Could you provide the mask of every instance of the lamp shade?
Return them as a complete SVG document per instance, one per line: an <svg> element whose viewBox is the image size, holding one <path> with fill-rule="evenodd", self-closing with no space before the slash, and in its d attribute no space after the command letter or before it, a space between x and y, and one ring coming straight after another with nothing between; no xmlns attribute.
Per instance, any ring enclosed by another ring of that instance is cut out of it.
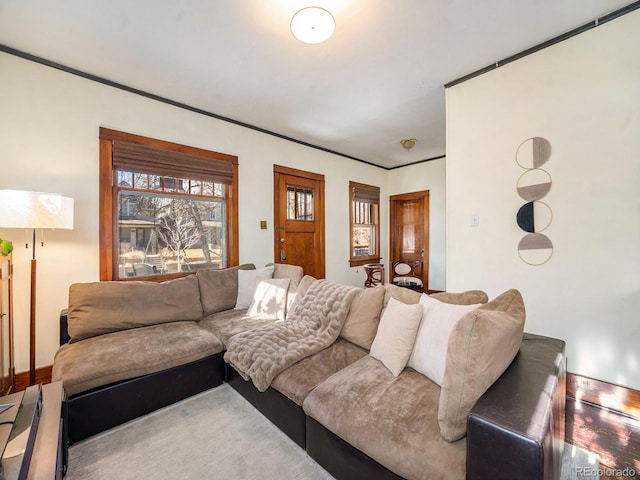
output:
<svg viewBox="0 0 640 480"><path fill-rule="evenodd" d="M73 229L74 203L73 198L56 194L15 190L0 190L0 228L50 229Z"/></svg>

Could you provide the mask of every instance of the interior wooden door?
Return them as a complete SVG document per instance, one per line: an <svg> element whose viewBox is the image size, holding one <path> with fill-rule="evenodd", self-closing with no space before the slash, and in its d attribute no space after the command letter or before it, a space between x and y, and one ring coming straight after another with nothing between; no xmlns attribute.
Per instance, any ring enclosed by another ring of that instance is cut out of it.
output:
<svg viewBox="0 0 640 480"><path fill-rule="evenodd" d="M274 258L275 262L297 265L302 267L305 275L310 275L318 279L325 277L324 216L324 175L317 174L300 170L274 165Z"/></svg>
<svg viewBox="0 0 640 480"><path fill-rule="evenodd" d="M393 277L393 270L392 265L394 261L423 261L422 275L423 291L428 292L429 248L429 190L390 196L390 255L389 274L391 282Z"/></svg>

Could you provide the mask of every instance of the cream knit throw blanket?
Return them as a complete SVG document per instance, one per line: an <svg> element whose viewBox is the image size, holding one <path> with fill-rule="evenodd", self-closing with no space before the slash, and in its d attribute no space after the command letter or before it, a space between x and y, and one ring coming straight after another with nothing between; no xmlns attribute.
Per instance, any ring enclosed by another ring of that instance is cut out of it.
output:
<svg viewBox="0 0 640 480"><path fill-rule="evenodd" d="M276 376L290 366L303 359L328 347L335 342L346 319L352 301L360 289L323 280L313 282L291 316L285 321L272 324L235 335L230 339L224 359L236 369L246 381L251 379L259 391L265 391Z"/></svg>

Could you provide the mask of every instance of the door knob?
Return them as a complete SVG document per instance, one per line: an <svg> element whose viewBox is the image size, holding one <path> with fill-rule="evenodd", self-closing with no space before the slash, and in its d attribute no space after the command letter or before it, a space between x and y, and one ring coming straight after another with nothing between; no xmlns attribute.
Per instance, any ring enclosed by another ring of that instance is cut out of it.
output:
<svg viewBox="0 0 640 480"><path fill-rule="evenodd" d="M285 240L282 236L280 239L280 243L285 243Z"/></svg>

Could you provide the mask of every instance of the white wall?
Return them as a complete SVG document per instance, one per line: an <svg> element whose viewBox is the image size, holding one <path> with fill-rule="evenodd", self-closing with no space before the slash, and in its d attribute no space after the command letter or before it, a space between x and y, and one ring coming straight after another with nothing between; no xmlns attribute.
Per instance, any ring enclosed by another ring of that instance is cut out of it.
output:
<svg viewBox="0 0 640 480"><path fill-rule="evenodd" d="M389 171L388 185L389 195L393 195L425 190L429 190L429 202L430 206L429 217L429 289L444 290L446 286L445 263L445 242L446 238L445 231L445 159L443 158ZM390 259L389 252L386 259Z"/></svg>
<svg viewBox="0 0 640 480"><path fill-rule="evenodd" d="M51 365L58 345L58 319L60 310L66 307L68 287L73 282L97 281L99 276L98 227L98 135L100 126L236 155L239 159L240 261L262 264L273 260L273 164L288 166L326 175L326 277L335 281L362 286L365 276L363 271L349 268L348 180L380 186L382 199L387 197L387 171L370 166L128 93L0 52L0 166L0 188L48 191L71 196L75 199L75 230L47 232L45 247L38 247L37 366ZM0 229L0 237L14 240L15 250L15 312L16 372L28 370L28 310L30 250L24 248L25 231ZM382 229L382 251L388 250L388 208L384 201L381 209ZM268 230L259 230L259 220L268 220Z"/></svg>
<svg viewBox="0 0 640 480"><path fill-rule="evenodd" d="M635 12L447 90L447 288L453 290L484 288L492 297L509 288L516 287L523 293L527 309L526 331L562 338L567 342L568 371L640 389L640 375L640 133L640 11ZM515 164L515 152L521 141L533 136L547 137L552 146L552 155L545 167L554 181L550 193L543 199L553 210L553 222L545 232L554 244L553 255L548 263L535 267L526 265L518 257L516 247L524 233L515 224L515 213L524 202L514 190L521 169ZM470 214L479 213L480 226L470 227Z"/></svg>

